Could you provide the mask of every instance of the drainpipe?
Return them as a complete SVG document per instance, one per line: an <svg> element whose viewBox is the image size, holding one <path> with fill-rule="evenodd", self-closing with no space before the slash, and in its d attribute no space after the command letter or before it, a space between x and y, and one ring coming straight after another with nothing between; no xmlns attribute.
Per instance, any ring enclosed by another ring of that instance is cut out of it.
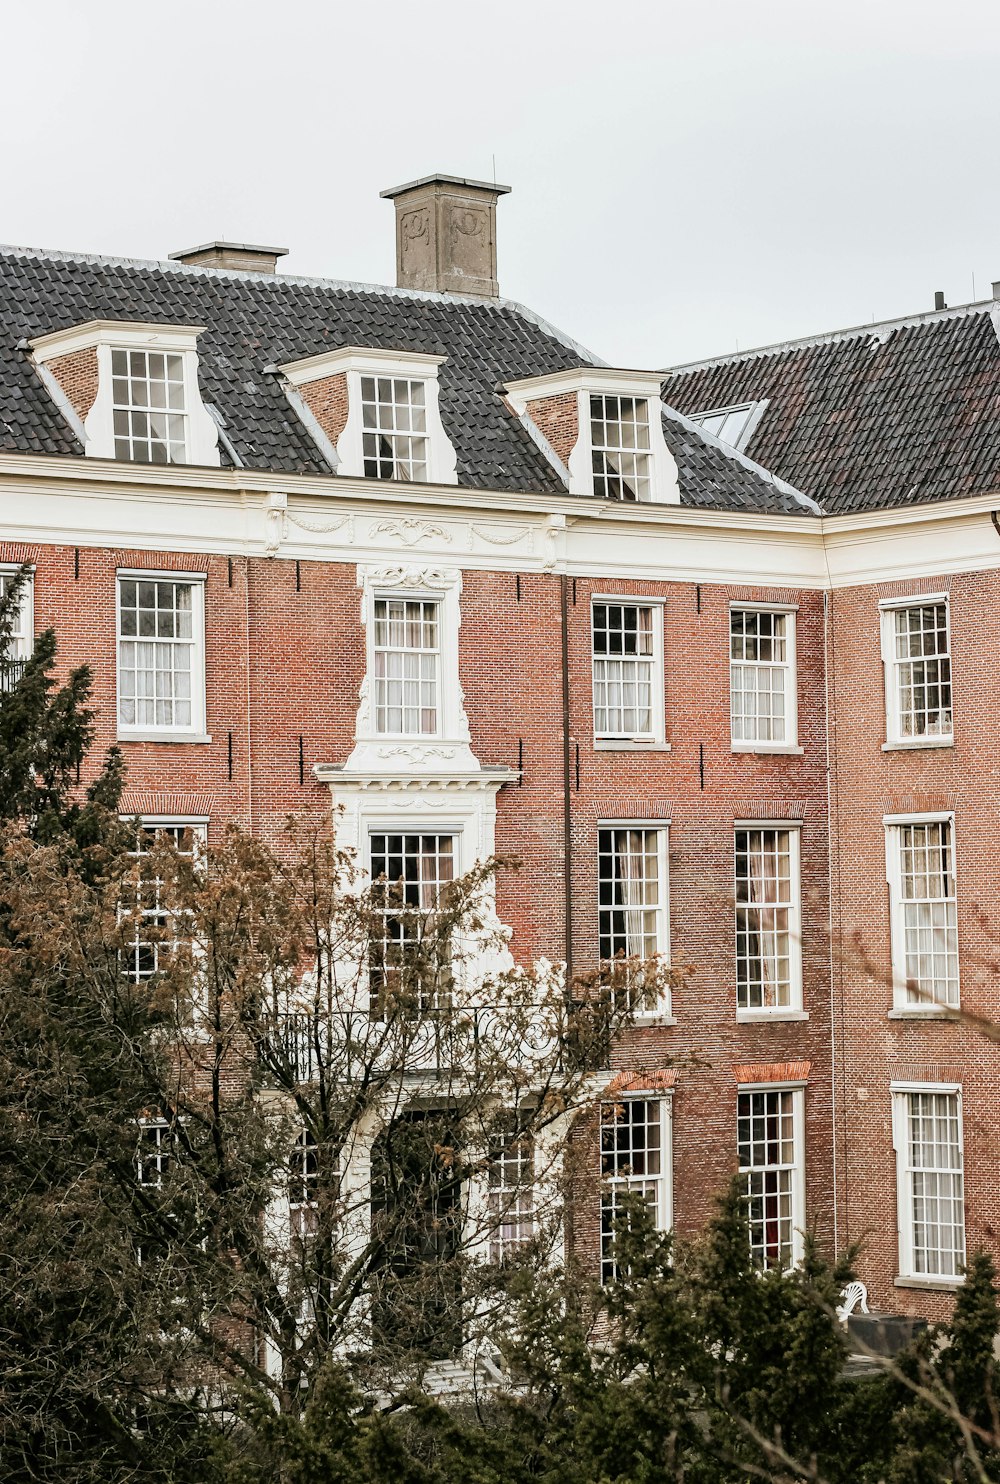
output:
<svg viewBox="0 0 1000 1484"><path fill-rule="evenodd" d="M571 762L568 618L568 578L564 571L560 576L562 697L563 766L563 832L564 854L564 924L566 975L566 996L570 999L572 972L572 887L571 864Z"/></svg>

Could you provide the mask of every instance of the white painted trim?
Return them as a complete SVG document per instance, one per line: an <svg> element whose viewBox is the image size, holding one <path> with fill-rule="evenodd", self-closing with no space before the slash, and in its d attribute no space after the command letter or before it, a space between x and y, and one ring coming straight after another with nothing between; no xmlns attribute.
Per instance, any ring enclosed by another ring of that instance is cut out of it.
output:
<svg viewBox="0 0 1000 1484"><path fill-rule="evenodd" d="M436 378L438 369L449 357L412 352L349 346L335 349L302 359L281 364L278 368L287 381L296 388L318 380L351 371L363 371L368 374L383 375L399 374L410 379Z"/></svg>
<svg viewBox="0 0 1000 1484"><path fill-rule="evenodd" d="M880 637L884 687L886 740L882 750L918 747L954 745L954 677L952 669L951 609L950 594L945 593L905 599L882 600L879 604ZM910 608L932 605L944 605L952 697L951 714L951 730L947 733L930 733L911 738L902 734L900 724L899 685L899 668L902 662L896 658L894 615Z"/></svg>
<svg viewBox="0 0 1000 1484"><path fill-rule="evenodd" d="M642 829L656 831L657 864L660 881L659 903L656 914L656 957L669 966L671 962L671 914L669 821L652 819L640 820L619 820L597 820L597 832L598 916L600 916L600 832L605 831ZM674 1022L671 987L668 983L656 1004L635 1012L636 1025L647 1026L652 1023Z"/></svg>
<svg viewBox="0 0 1000 1484"><path fill-rule="evenodd" d="M482 766L473 753L459 670L459 633L461 617L462 574L460 568L405 565L376 567L358 564L357 585L361 592L360 618L366 635L366 674L361 686L355 733L355 745L346 766L351 773L367 769L440 771L444 765L456 773L478 772ZM398 597L436 602L438 613L437 729L433 734L410 734L380 733L375 729L374 702L374 607L377 599Z"/></svg>
<svg viewBox="0 0 1000 1484"><path fill-rule="evenodd" d="M760 602L742 603L734 600L729 603L730 621L729 646L730 650L729 671L731 752L745 753L801 755L803 750L798 741L797 605L771 604ZM783 667L785 722L786 737L780 740L737 739L732 735L733 721L733 665L741 662L732 659L732 613L745 611L777 613L786 618L786 656Z"/></svg>
<svg viewBox="0 0 1000 1484"><path fill-rule="evenodd" d="M669 750L665 729L665 677L664 618L665 598L634 597L630 594L605 594L596 592L591 595L590 624L592 723L592 734L595 748L613 750ZM652 610L652 629L653 651L651 659L652 676L651 703L653 730L648 737L641 734L631 738L597 732L597 702L595 668L597 657L593 648L594 620L594 606L598 603L640 608L647 607Z"/></svg>
<svg viewBox="0 0 1000 1484"><path fill-rule="evenodd" d="M86 437L84 423L56 376L45 363L32 356L32 362L37 375L81 446L85 447Z"/></svg>
<svg viewBox="0 0 1000 1484"><path fill-rule="evenodd" d="M802 922L801 843L801 821L781 821L763 820L745 821L735 820L733 826L733 953L734 978L737 997L735 1011L737 1018L741 1012L749 1012L763 1019L781 1018L788 1014L803 1011ZM735 890L736 842L735 837L739 831L786 830L789 836L790 905L788 914L789 958L789 1003L772 1007L739 1006L739 985L736 967L738 956L738 907Z"/></svg>
<svg viewBox="0 0 1000 1484"><path fill-rule="evenodd" d="M746 1093L791 1091L792 1098L793 1165L791 1187L792 1199L792 1261L797 1266L804 1256L806 1216L806 1145L805 1122L805 1089L808 1084L806 1079L791 1079L779 1082L737 1083L737 1118L739 1095ZM747 1174L749 1167L741 1167L740 1174Z"/></svg>
<svg viewBox="0 0 1000 1484"><path fill-rule="evenodd" d="M898 1248L898 1278L904 1280L907 1286L936 1286L943 1283L949 1286L960 1286L963 1280L961 1275L939 1274L918 1274L913 1271L913 1235L914 1219L909 1176L909 1095L915 1093L943 1094L956 1097L959 1149L962 1173L963 1213L963 1261L966 1253L966 1234L965 1207L966 1201L963 1097L961 1083L890 1081L892 1138L896 1167L896 1193Z"/></svg>
<svg viewBox="0 0 1000 1484"><path fill-rule="evenodd" d="M907 998L907 986L904 913L905 902L902 893L901 828L910 825L947 823L950 827L951 862L955 888L956 918L956 933L958 916L959 888L957 846L954 810L883 816L885 839L886 875L889 900L893 1009L920 1017L929 1014L933 1017L944 1018L942 1012L958 1012L961 1005L961 949L958 945L958 1000L953 1005L932 999L911 1004Z"/></svg>
<svg viewBox="0 0 1000 1484"><path fill-rule="evenodd" d="M167 571L123 569L116 572L115 591L116 640L115 649L116 697L116 736L121 743L138 741L206 743L212 740L206 732L206 670L205 573L190 574ZM120 719L121 685L120 677L121 645L121 607L120 584L122 580L155 582L162 581L185 583L192 588L192 631L193 655L191 704L192 720L189 726L153 727L123 724Z"/></svg>
<svg viewBox="0 0 1000 1484"><path fill-rule="evenodd" d="M20 594L20 608L24 633L22 640L15 641L15 648L10 658L14 660L27 660L31 655L33 649L35 636L34 623L34 595L35 563L25 564L29 570ZM0 576L7 577L15 576L20 569L21 563L0 563Z"/></svg>
<svg viewBox="0 0 1000 1484"><path fill-rule="evenodd" d="M104 345L122 348L171 350L175 352L195 351L198 337L207 327L130 321L91 320L76 326L37 337L28 343L36 360L41 363L86 349Z"/></svg>

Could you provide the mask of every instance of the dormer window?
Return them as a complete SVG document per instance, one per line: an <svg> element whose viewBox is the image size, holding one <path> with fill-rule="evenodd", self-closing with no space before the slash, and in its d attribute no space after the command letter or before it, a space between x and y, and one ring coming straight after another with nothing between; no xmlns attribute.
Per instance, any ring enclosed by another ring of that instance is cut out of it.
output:
<svg viewBox="0 0 1000 1484"><path fill-rule="evenodd" d="M149 463L186 463L184 363L182 355L140 350L111 349L115 457Z"/></svg>
<svg viewBox="0 0 1000 1484"><path fill-rule="evenodd" d="M725 443L737 450L745 449L756 429L767 405L766 399L688 414L689 419Z"/></svg>
<svg viewBox="0 0 1000 1484"><path fill-rule="evenodd" d="M650 499L650 452L648 406L646 399L616 395L590 394L590 412L594 494L608 498L637 501Z"/></svg>
<svg viewBox="0 0 1000 1484"><path fill-rule="evenodd" d="M664 437L659 373L621 370L603 367L581 367L507 384L504 388L510 403L531 436L565 480L569 493L628 503L678 503L680 496L676 464Z"/></svg>
<svg viewBox="0 0 1000 1484"><path fill-rule="evenodd" d="M87 456L146 464L193 464L218 466L221 462L217 424L201 400L198 372L197 340L202 328L105 321L92 321L33 340L30 345L37 372L83 445Z"/></svg>
<svg viewBox="0 0 1000 1484"><path fill-rule="evenodd" d="M410 483L457 484L456 454L441 421L438 396L438 370L444 358L409 352L347 347L278 367L290 403L338 475Z"/></svg>
<svg viewBox="0 0 1000 1484"><path fill-rule="evenodd" d="M364 477L412 482L427 480L427 424L424 385L423 381L386 377L361 376L360 380L363 420Z"/></svg>

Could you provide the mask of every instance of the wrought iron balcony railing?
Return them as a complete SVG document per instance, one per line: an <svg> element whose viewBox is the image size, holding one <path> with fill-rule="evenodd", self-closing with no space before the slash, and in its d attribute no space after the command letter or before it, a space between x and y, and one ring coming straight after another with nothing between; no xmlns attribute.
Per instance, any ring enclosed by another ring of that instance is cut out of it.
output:
<svg viewBox="0 0 1000 1484"><path fill-rule="evenodd" d="M0 658L0 693L8 693L14 690L22 675L27 663L27 659L5 658Z"/></svg>

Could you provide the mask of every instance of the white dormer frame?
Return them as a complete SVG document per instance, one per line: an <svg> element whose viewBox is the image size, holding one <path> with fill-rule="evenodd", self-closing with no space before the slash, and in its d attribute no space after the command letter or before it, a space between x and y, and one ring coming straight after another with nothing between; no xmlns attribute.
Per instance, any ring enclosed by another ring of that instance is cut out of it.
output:
<svg viewBox="0 0 1000 1484"><path fill-rule="evenodd" d="M677 465L664 439L661 394L662 376L657 372L597 367L578 367L544 376L507 383L503 389L518 415L529 420L528 403L573 393L577 401L578 437L568 459L569 493L590 496L594 495L590 406L590 395L618 395L646 401L649 434L650 476L650 503L680 504L680 489Z"/></svg>
<svg viewBox="0 0 1000 1484"><path fill-rule="evenodd" d="M198 377L197 340L205 327L94 320L31 340L31 356L51 391L55 379L47 363L83 350L96 349L98 370L98 394L81 427L86 457L115 459L115 442L113 412L112 350L142 350L180 355L183 363L186 433L185 464L220 467L219 428L202 401ZM60 387L59 404L65 409L65 394Z"/></svg>
<svg viewBox="0 0 1000 1484"><path fill-rule="evenodd" d="M337 475L364 478L363 430L361 376L390 377L423 382L425 397L428 483L450 485L458 484L456 452L442 424L440 413L438 370L447 358L410 352L353 347L345 347L297 361L283 364L277 369L295 391L312 382L343 374L347 378L348 412L347 421L336 443Z"/></svg>

